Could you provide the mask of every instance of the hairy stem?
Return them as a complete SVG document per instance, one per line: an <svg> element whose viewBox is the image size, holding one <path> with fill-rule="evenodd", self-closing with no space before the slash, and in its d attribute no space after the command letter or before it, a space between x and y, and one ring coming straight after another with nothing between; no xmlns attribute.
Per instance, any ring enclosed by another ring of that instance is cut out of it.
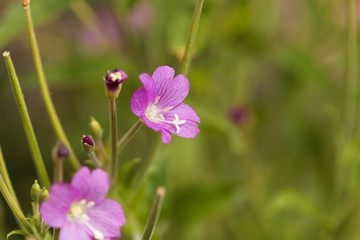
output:
<svg viewBox="0 0 360 240"><path fill-rule="evenodd" d="M59 119L52 101L50 95L43 68L39 50L34 29L30 9L30 4L29 6L24 7L28 29L31 48L32 53L37 75L43 99L50 118L51 122L56 134L60 141L67 145L70 153L69 160L75 170L79 169L81 165L80 164L72 149L64 131Z"/></svg>
<svg viewBox="0 0 360 240"><path fill-rule="evenodd" d="M30 224L27 221L24 215L20 209L19 205L17 204L7 188L3 179L1 175L0 177L0 190L5 199L13 213L17 219L28 232L32 232Z"/></svg>
<svg viewBox="0 0 360 240"><path fill-rule="evenodd" d="M197 0L197 1L193 15L193 17L189 36L187 42L181 68L181 74L186 75L187 75L189 70L192 56L192 51L194 44L195 46L195 41L197 34L200 19L202 8L204 1L205 0Z"/></svg>
<svg viewBox="0 0 360 240"><path fill-rule="evenodd" d="M18 206L20 206L15 192L9 176L5 162L2 151L1 146L0 148L0 175L3 177L5 184L13 198Z"/></svg>
<svg viewBox="0 0 360 240"><path fill-rule="evenodd" d="M16 102L18 107L23 124L27 137L38 175L42 183L46 188L50 188L50 182L40 151L35 135L30 118L28 113L23 94L20 87L19 81L16 74L9 52L4 52L3 55L4 56L11 84L15 97Z"/></svg>
<svg viewBox="0 0 360 240"><path fill-rule="evenodd" d="M143 233L141 240L150 240L154 231L156 224L160 214L164 198L165 194L165 188L161 187L159 187L158 186L156 195L151 211L149 217L148 217L144 232Z"/></svg>
<svg viewBox="0 0 360 240"><path fill-rule="evenodd" d="M117 171L116 167L117 163L117 124L116 104L115 99L114 98L109 100L110 104L110 126L111 126L110 130L111 142L110 149L111 154L110 159L110 170L112 182L116 181L116 175Z"/></svg>

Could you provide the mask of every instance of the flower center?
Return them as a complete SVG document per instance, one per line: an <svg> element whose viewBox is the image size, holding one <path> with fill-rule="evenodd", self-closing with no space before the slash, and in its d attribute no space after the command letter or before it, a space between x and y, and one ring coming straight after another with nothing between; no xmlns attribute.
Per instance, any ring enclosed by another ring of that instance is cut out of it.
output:
<svg viewBox="0 0 360 240"><path fill-rule="evenodd" d="M174 108L173 106L163 109L159 109L159 106L158 108L157 104L160 98L160 96L158 96L155 100L155 102L147 107L146 111L145 112L146 117L151 121L155 123L157 123L161 122L169 124L174 125L176 129L176 133L179 133L180 129L180 125L184 124L187 121L185 120L180 120L178 115L176 114L174 114L174 119L172 120L166 120L163 115L163 113L165 113L169 111Z"/></svg>
<svg viewBox="0 0 360 240"><path fill-rule="evenodd" d="M86 226L93 234L94 238L97 240L103 240L104 238L104 234L99 231L98 231L92 227L89 223L90 218L89 217L86 213L87 210L95 205L95 201L91 201L87 202L85 199L81 200L82 201L72 203L68 213L68 219L71 221L75 221Z"/></svg>
<svg viewBox="0 0 360 240"><path fill-rule="evenodd" d="M110 77L113 82L114 82L118 80L122 80L122 76L121 72L117 72L113 73L110 73L109 77Z"/></svg>

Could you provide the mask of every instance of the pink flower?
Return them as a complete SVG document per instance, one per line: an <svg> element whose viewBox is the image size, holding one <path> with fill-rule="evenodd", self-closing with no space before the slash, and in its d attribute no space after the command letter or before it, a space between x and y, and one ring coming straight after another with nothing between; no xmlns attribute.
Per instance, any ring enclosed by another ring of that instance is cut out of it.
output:
<svg viewBox="0 0 360 240"><path fill-rule="evenodd" d="M167 144L171 142L171 133L187 138L193 138L200 132L197 123L201 122L195 111L189 106L182 102L188 94L189 90L189 81L184 75L180 74L174 78L175 72L173 68L166 66L159 66L151 76L145 73L141 74L139 77L145 87L137 90L133 95L131 102L131 108L134 114L142 118L147 126L156 131L162 131L162 141Z"/></svg>
<svg viewBox="0 0 360 240"><path fill-rule="evenodd" d="M106 172L100 169L96 169L91 172L87 167L82 167L74 176L70 184L64 183L55 184L51 187L50 194L50 200L42 203L40 209L41 216L45 223L52 227L61 229L60 233L59 240L68 240L72 239L81 240L90 240L94 239L98 240L113 239L117 239L121 236L120 231L120 227L126 222L124 213L120 204L113 200L105 199L110 183L109 178Z"/></svg>

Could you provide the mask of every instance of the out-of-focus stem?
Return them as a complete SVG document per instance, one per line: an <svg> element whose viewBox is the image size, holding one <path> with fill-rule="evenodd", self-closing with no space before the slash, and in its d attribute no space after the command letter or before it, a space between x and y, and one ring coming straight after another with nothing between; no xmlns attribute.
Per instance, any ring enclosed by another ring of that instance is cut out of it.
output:
<svg viewBox="0 0 360 240"><path fill-rule="evenodd" d="M6 186L11 194L17 205L20 207L18 200L10 179L6 166L2 151L1 146L0 148L0 175L2 176Z"/></svg>
<svg viewBox="0 0 360 240"><path fill-rule="evenodd" d="M88 153L89 158L92 160L96 167L101 167L102 165L101 161L99 160L94 151L92 151Z"/></svg>
<svg viewBox="0 0 360 240"><path fill-rule="evenodd" d="M120 152L132 138L137 132L142 125L143 123L142 119L141 118L126 132L118 142L117 145L118 152Z"/></svg>
<svg viewBox="0 0 360 240"><path fill-rule="evenodd" d="M111 154L110 159L110 170L112 182L116 181L116 176L117 170L116 168L117 162L117 123L116 104L115 99L109 99L110 105L110 130L111 142L110 149Z"/></svg>
<svg viewBox="0 0 360 240"><path fill-rule="evenodd" d="M150 240L154 231L156 224L160 214L164 198L165 194L166 191L164 187L159 187L158 186L156 195L151 211L149 217L148 217L144 232L143 233L141 240Z"/></svg>
<svg viewBox="0 0 360 240"><path fill-rule="evenodd" d="M52 101L50 95L43 68L39 50L34 29L30 9L30 5L24 7L28 29L30 41L31 49L33 56L35 66L42 95L47 111L56 134L60 141L67 145L70 153L69 160L75 170L79 169L81 165L80 164L72 149L64 131L59 119Z"/></svg>
<svg viewBox="0 0 360 240"><path fill-rule="evenodd" d="M188 73L191 61L192 53L193 46L194 46L199 24L202 8L204 1L205 0L197 0L197 1L193 15L193 17L189 36L187 42L184 55L183 61L182 63L181 74L187 75Z"/></svg>
<svg viewBox="0 0 360 240"><path fill-rule="evenodd" d="M158 134L155 141L151 151L150 153L141 166L139 172L137 173L136 178L132 187L131 188L130 200L128 201L131 203L135 197L137 193L139 188L143 182L147 175L148 171L149 168L154 159L157 157L162 145L161 134Z"/></svg>
<svg viewBox="0 0 360 240"><path fill-rule="evenodd" d="M96 138L95 141L96 141L96 145L99 151L99 153L104 163L106 163L108 161L107 156L107 152L106 154L105 148L103 142L101 138Z"/></svg>
<svg viewBox="0 0 360 240"><path fill-rule="evenodd" d="M18 220L28 232L32 232L30 225L27 221L24 215L20 209L19 204L18 206L11 194L7 188L3 179L1 175L0 177L0 189L5 199L13 213Z"/></svg>
<svg viewBox="0 0 360 240"><path fill-rule="evenodd" d="M356 28L357 30L356 21L356 15L355 0L347 0L347 63L346 68L347 80L346 101L345 105L344 128L344 134L346 140L350 140L353 136L356 123L356 115L357 81L357 35Z"/></svg>
<svg viewBox="0 0 360 240"><path fill-rule="evenodd" d="M40 151L35 135L31 122L26 106L22 91L10 56L10 52L4 52L3 55L4 56L9 75L10 80L15 97L16 102L18 107L23 124L27 137L30 147L31 152L33 157L37 172L42 183L46 188L50 188L50 182Z"/></svg>
<svg viewBox="0 0 360 240"><path fill-rule="evenodd" d="M63 182L63 158L59 157L58 156L55 160L55 164L53 165L55 165L54 174L54 182L58 183Z"/></svg>

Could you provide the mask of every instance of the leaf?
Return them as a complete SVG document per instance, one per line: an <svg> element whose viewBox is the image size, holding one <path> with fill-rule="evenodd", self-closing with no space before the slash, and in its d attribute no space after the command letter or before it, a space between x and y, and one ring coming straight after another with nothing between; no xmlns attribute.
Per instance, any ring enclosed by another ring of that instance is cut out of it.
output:
<svg viewBox="0 0 360 240"><path fill-rule="evenodd" d="M26 231L22 230L15 230L11 231L8 235L7 233L7 239L10 239L8 238L14 235L19 235L28 236L28 233Z"/></svg>

